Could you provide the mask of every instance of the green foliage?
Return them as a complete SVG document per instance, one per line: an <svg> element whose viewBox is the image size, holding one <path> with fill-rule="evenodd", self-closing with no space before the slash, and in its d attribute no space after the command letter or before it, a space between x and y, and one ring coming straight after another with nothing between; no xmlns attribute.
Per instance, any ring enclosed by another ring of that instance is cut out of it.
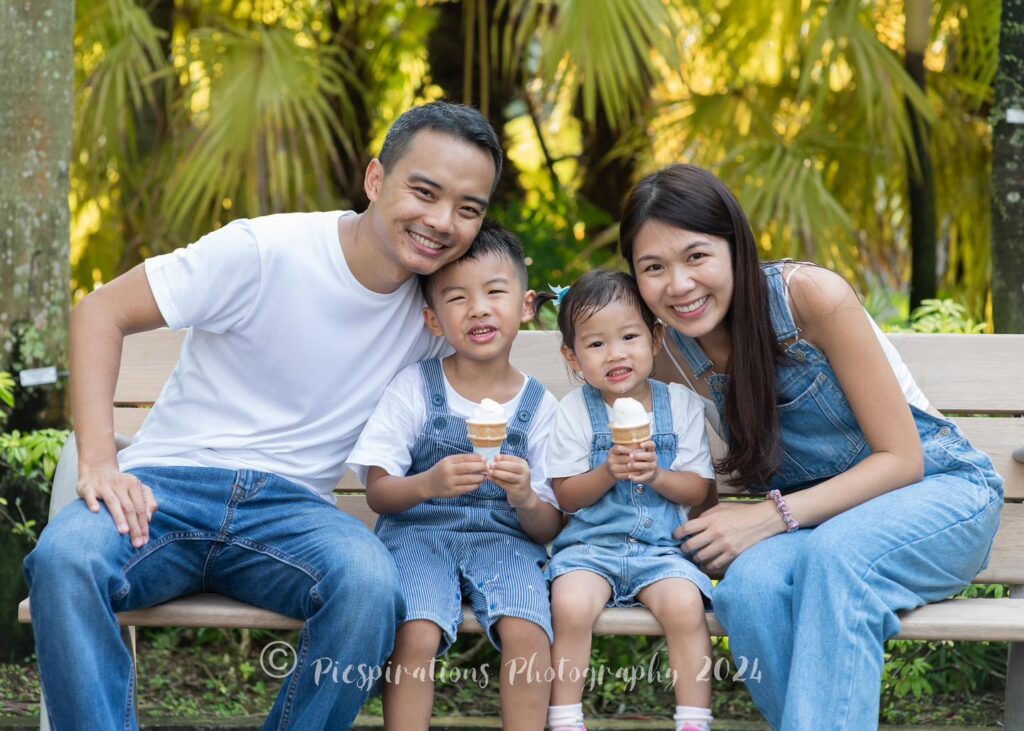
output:
<svg viewBox="0 0 1024 731"><path fill-rule="evenodd" d="M890 332L940 333L963 334L976 334L985 332L988 326L983 322L979 323L973 319L965 306L951 299L927 299L911 313L911 321L909 326L902 325L895 317L879 317L881 299L876 299L865 304L870 313L883 323L884 329Z"/></svg>

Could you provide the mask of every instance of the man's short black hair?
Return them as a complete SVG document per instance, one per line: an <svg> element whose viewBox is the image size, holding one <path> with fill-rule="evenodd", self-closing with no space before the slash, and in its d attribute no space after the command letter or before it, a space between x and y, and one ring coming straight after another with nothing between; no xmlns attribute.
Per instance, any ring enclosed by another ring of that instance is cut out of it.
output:
<svg viewBox="0 0 1024 731"><path fill-rule="evenodd" d="M495 174L491 193L495 190L503 168L503 154L498 137L491 125L477 109L464 105L438 101L415 107L402 114L393 124L388 131L378 158L387 173L405 154L411 141L418 132L425 130L440 132L477 147L489 153L494 161Z"/></svg>
<svg viewBox="0 0 1024 731"><path fill-rule="evenodd" d="M528 288L528 273L524 248L518 238L511 232L492 220L485 219L478 234L465 254L461 257L429 275L420 275L419 280L421 291L429 307L433 307L431 288L436 277L451 267L470 260L477 260L493 255L504 259L512 264L520 284L525 292Z"/></svg>

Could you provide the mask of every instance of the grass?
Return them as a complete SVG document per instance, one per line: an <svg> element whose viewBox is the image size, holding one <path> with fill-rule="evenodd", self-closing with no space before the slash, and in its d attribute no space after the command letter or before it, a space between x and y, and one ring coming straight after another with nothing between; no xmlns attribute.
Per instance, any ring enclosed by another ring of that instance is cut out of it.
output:
<svg viewBox="0 0 1024 731"><path fill-rule="evenodd" d="M138 642L139 654L138 690L141 716L178 718L263 716L270 710L282 682L261 670L260 653L273 640L295 641L295 633L284 633L181 629L140 630ZM497 653L478 636L463 636L440 668L446 682L438 682L434 715L499 716L500 709L497 671L500 666ZM995 686L976 693L937 693L916 699L911 695L889 701L883 711L883 722L892 724L999 726L1003 708L1002 688ZM593 717L639 720L664 719L674 704L671 689L641 680L629 691L624 680L611 677L586 695L587 712ZM29 716L38 715L39 679L33 657L20 664L0 664L0 715ZM648 669L651 653L662 653L662 641L651 638L600 638L595 643L595 657L613 668L631 660ZM756 720L760 718L743 684L727 679L716 683L713 698L713 714L719 719ZM363 712L368 715L381 715L380 699L371 699ZM462 675L475 668L475 680L450 681L457 674ZM479 670L486 665L487 683ZM631 658L620 655L628 646Z"/></svg>

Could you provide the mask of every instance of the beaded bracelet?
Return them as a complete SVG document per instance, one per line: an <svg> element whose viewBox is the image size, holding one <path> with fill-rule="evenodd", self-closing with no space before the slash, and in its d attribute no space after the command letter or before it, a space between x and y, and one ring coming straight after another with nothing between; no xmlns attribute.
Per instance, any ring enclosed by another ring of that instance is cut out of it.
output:
<svg viewBox="0 0 1024 731"><path fill-rule="evenodd" d="M796 520L792 516L788 504L778 489L774 489L767 493L767 497L773 500L777 511L787 526L786 533L797 531L800 527Z"/></svg>

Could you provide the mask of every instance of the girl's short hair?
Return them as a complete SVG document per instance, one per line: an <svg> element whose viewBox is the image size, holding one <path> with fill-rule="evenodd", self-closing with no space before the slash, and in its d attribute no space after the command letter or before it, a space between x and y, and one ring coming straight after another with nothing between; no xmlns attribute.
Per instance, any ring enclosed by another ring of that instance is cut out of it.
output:
<svg viewBox="0 0 1024 731"><path fill-rule="evenodd" d="M642 299L635 280L624 272L605 269L594 269L580 277L565 294L559 306L557 321L563 344L567 348L574 350L576 326L584 322L600 310L615 302L623 302L637 309L648 328L653 331L658 320ZM547 302L556 300L558 295L542 292L537 295L537 308Z"/></svg>

